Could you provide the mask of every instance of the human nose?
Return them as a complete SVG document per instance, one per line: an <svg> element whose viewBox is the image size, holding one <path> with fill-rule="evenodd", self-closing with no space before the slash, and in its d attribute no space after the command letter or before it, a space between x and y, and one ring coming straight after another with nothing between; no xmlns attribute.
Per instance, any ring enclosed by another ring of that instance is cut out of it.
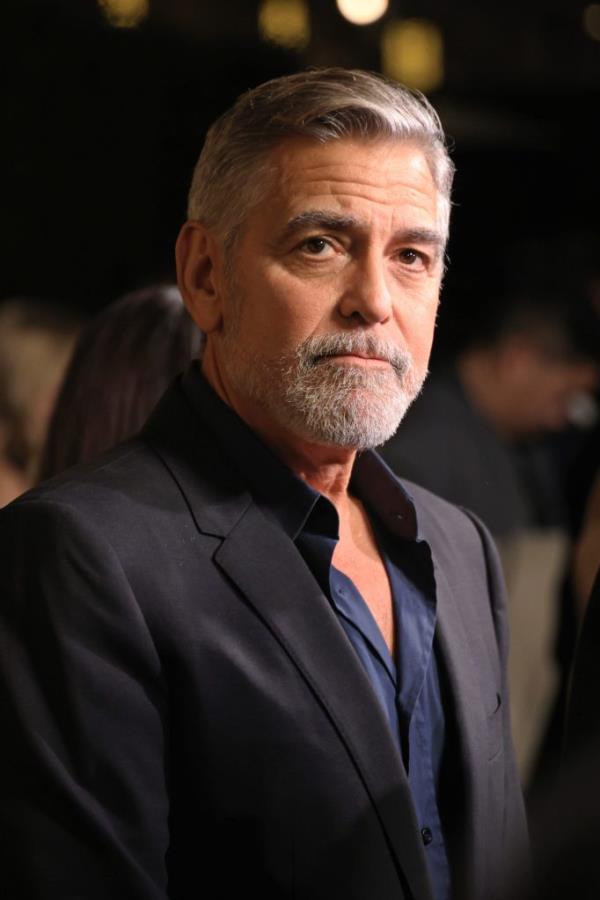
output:
<svg viewBox="0 0 600 900"><path fill-rule="evenodd" d="M347 278L339 305L339 311L343 318L359 318L369 324L383 323L389 319L392 313L392 299L386 276L385 265L382 259L368 257L361 261L356 261L347 274Z"/></svg>

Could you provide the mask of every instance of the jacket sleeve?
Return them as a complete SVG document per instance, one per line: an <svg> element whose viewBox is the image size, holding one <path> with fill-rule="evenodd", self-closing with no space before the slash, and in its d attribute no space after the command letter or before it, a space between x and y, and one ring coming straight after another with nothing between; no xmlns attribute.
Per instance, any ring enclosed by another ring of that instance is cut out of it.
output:
<svg viewBox="0 0 600 900"><path fill-rule="evenodd" d="M165 856L168 844L168 794L165 774L166 716L160 661L146 622L114 550L83 514L64 504L27 497L0 512L0 543L4 557L0 573L0 709L3 722L0 746L0 857L5 896L15 900L97 900L163 900L167 897Z"/></svg>

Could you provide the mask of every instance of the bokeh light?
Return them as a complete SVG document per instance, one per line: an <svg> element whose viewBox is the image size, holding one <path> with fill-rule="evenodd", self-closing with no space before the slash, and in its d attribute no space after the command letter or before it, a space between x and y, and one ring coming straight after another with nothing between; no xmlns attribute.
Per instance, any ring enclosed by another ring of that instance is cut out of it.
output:
<svg viewBox="0 0 600 900"><path fill-rule="evenodd" d="M600 4L591 4L586 6L583 12L583 25L586 32L592 39L600 41Z"/></svg>
<svg viewBox="0 0 600 900"><path fill-rule="evenodd" d="M98 0L100 6L106 18L114 27L127 28L135 27L141 23L147 15L149 11L149 0Z"/></svg>
<svg viewBox="0 0 600 900"><path fill-rule="evenodd" d="M258 23L259 33L262 39L286 48L299 51L308 45L310 38L310 20L308 7L305 0L261 0L258 11Z"/></svg>
<svg viewBox="0 0 600 900"><path fill-rule="evenodd" d="M420 19L393 20L384 27L381 42L381 63L384 74L411 87L425 92L434 90L442 84L444 76L444 53L442 33L437 25L429 20Z"/></svg>
<svg viewBox="0 0 600 900"><path fill-rule="evenodd" d="M336 0L338 9L342 16L353 24L360 25L367 25L376 21L384 15L388 7L388 0Z"/></svg>

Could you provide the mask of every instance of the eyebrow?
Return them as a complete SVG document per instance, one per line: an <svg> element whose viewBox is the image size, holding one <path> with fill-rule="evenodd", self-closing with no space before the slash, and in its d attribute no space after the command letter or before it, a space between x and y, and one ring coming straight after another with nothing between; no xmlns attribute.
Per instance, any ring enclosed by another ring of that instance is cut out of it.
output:
<svg viewBox="0 0 600 900"><path fill-rule="evenodd" d="M353 228L359 229L365 225L355 216L317 209L305 211L290 219L278 240L284 241L299 231L310 228L315 228L332 231L341 231ZM434 247L440 255L446 245L441 233L433 229L417 227L413 228L399 229L394 235L394 240L409 243L425 244Z"/></svg>
<svg viewBox="0 0 600 900"><path fill-rule="evenodd" d="M284 240L298 231L310 228L339 231L354 227L360 227L360 221L355 217L350 215L340 214L331 211L317 210L307 210L293 217L286 225L281 237Z"/></svg>

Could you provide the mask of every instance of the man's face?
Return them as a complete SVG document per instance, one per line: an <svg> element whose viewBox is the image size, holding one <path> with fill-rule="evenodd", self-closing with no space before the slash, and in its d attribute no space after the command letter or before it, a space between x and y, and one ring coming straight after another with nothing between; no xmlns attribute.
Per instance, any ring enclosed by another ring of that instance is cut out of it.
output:
<svg viewBox="0 0 600 900"><path fill-rule="evenodd" d="M433 335L442 269L443 242L438 227L436 188L423 153L412 145L388 140L364 142L344 140L321 144L301 138L284 141L272 154L274 181L266 199L249 215L235 244L225 282L221 329L209 337L227 395L242 416L253 424L257 415L310 442L360 449L381 443L392 434L425 378Z"/></svg>

